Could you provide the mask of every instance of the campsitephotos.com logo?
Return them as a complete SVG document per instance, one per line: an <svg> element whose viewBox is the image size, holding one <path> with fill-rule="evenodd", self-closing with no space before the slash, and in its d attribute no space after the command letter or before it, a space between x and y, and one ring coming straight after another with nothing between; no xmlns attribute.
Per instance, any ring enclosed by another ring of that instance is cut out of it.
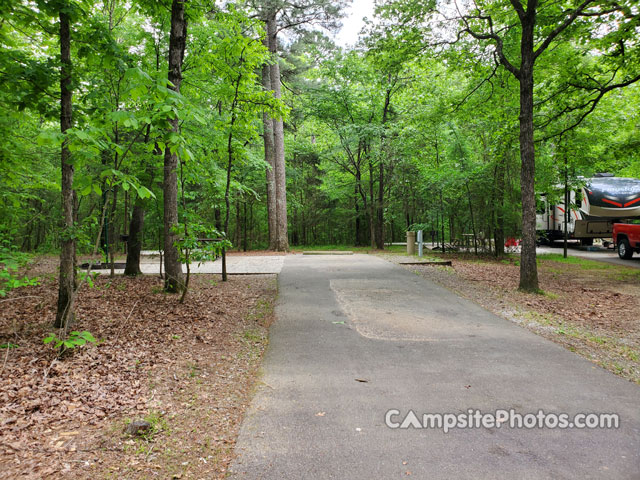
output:
<svg viewBox="0 0 640 480"><path fill-rule="evenodd" d="M525 429L618 429L620 424L619 415L614 413L579 413L575 414L561 413L547 413L540 409L535 413L520 414L513 409L499 409L485 414L480 409L469 409L463 413L425 413L418 415L412 409L403 415L399 409L390 409L385 414L385 424L391 429L437 429L447 433L453 429L498 428Z"/></svg>

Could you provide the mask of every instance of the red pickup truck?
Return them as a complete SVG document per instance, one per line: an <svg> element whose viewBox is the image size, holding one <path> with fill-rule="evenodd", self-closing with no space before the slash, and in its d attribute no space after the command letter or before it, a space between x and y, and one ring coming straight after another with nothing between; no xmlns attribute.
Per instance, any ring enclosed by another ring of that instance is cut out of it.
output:
<svg viewBox="0 0 640 480"><path fill-rule="evenodd" d="M614 242L617 247L619 257L623 259L630 259L635 251L640 253L640 224L627 224L615 223L613 226L613 238Z"/></svg>

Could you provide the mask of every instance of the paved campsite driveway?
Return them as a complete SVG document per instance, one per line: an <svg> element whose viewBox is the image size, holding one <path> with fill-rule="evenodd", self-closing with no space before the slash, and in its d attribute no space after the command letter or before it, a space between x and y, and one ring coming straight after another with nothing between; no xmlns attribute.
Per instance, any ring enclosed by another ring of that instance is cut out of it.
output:
<svg viewBox="0 0 640 480"><path fill-rule="evenodd" d="M375 256L287 256L280 277L276 323L272 327L261 385L241 429L233 478L262 479L378 479L407 478L434 479L565 479L640 478L640 389L553 343L496 316L438 286ZM385 412L394 407L404 414L411 408L418 414L440 412L462 413L471 408L486 412L512 408L523 414L540 410L552 412L616 412L622 425L618 430L522 430L502 428L457 429L446 433L429 429L393 430L384 425Z"/></svg>

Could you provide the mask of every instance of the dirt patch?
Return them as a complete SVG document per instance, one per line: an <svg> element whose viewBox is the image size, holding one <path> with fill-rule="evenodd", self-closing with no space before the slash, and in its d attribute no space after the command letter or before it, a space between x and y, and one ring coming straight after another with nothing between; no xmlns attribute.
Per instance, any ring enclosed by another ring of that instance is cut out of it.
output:
<svg viewBox="0 0 640 480"><path fill-rule="evenodd" d="M632 268L572 258L566 262L554 257L541 257L539 261L539 282L544 294L529 294L518 291L519 265L517 255L499 261L490 257L480 258L470 255L439 255L438 258L452 260L452 267L413 265L404 267L478 303L489 310L556 342L621 376L640 384L640 271ZM386 259L399 263L407 258L402 255L383 255Z"/></svg>
<svg viewBox="0 0 640 480"><path fill-rule="evenodd" d="M2 366L0 398L0 468L3 478L45 478L62 475L66 478L224 478L231 459L237 431L250 398L267 338L267 328L272 319L276 287L275 276L241 276L222 283L219 275L199 275L192 278L192 288L184 305L179 305L177 296L163 293L161 279L150 276L135 278L96 278L93 288L84 285L77 303L77 321L73 329L90 331L100 342L76 348L59 361L51 344L45 345L42 340L52 329L57 291L56 282L46 277L41 285L14 290L0 305L0 344L17 347L0 349ZM152 428L142 439L123 434L128 421L145 418ZM45 258L43 265L33 267L45 271L48 264Z"/></svg>

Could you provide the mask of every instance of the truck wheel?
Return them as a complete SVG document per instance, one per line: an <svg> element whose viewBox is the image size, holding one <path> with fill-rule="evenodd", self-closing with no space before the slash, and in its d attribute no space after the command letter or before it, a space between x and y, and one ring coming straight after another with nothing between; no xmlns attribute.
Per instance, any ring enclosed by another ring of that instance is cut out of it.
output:
<svg viewBox="0 0 640 480"><path fill-rule="evenodd" d="M627 239L624 238L619 241L618 246L618 254L621 259L628 259L632 258L633 252L631 248Z"/></svg>

